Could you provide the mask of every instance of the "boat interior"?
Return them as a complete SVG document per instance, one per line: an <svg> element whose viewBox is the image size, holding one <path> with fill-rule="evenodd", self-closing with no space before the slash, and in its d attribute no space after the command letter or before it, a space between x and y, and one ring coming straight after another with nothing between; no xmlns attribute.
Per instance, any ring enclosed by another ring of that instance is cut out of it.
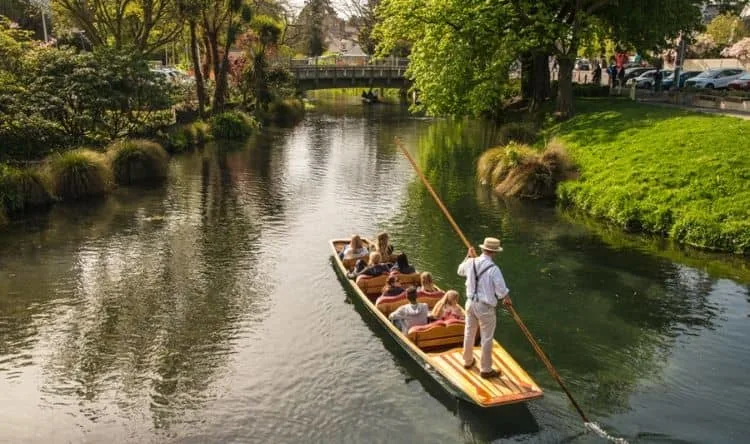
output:
<svg viewBox="0 0 750 444"><path fill-rule="evenodd" d="M418 347L425 352L429 351L433 352L461 346L463 342L465 324L463 320L451 319L447 320L435 320L426 325L412 327L409 331L407 337ZM388 273L373 277L363 275L356 277L356 284L381 313L387 317L398 308L408 303L406 292L395 296L381 296L388 277ZM418 294L418 302L426 303L431 310L444 294L442 290L430 292L419 289ZM405 287L420 285L420 273L416 273L399 275L399 282ZM344 258L342 262L347 270L352 270L359 258L366 262L370 259L366 256L355 258ZM341 251L347 243L342 241L334 243L337 252Z"/></svg>

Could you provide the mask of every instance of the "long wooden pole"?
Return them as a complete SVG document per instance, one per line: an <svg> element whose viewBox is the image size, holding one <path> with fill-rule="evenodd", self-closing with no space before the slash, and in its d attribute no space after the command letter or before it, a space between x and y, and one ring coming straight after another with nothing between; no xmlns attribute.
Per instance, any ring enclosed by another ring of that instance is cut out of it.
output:
<svg viewBox="0 0 750 444"><path fill-rule="evenodd" d="M588 419L583 411L563 382L558 373L525 324L512 305L506 305L514 320L518 325L545 366L550 374L561 387L585 423L589 423ZM471 244L453 218L418 166L413 158L398 138L394 139L398 147L404 154L431 195L467 248L472 248Z"/></svg>

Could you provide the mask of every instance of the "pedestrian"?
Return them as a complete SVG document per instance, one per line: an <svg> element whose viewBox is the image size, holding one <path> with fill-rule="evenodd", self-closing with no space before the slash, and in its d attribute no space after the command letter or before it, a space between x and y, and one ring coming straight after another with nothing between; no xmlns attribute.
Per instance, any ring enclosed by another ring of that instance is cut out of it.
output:
<svg viewBox="0 0 750 444"><path fill-rule="evenodd" d="M492 368L492 353L496 320L496 305L500 299L506 308L512 304L503 276L498 266L494 263L493 259L497 253L502 251L499 240L488 236L480 246L482 253L478 258L474 249L469 247L466 259L458 266L458 275L466 278L466 291L467 299L465 307L466 315L466 323L464 335L463 350L464 367L468 369L474 365L473 346L478 328L480 330L481 342L480 376L486 379L500 376L499 372Z"/></svg>

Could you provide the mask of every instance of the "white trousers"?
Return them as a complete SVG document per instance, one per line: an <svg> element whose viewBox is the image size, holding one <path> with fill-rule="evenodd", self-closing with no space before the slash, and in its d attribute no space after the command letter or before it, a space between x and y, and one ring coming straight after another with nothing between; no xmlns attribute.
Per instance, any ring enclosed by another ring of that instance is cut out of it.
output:
<svg viewBox="0 0 750 444"><path fill-rule="evenodd" d="M471 363L473 359L473 348L474 342L478 327L481 337L481 349L480 372L488 372L492 370L492 352L495 328L496 328L496 308L483 302L467 300L465 308L466 312L465 329L463 347L463 357L465 365Z"/></svg>

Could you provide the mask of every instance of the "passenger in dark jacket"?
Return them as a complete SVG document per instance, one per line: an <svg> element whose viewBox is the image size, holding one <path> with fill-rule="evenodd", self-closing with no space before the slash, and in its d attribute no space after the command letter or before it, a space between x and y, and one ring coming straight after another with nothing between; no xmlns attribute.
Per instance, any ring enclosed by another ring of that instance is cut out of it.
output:
<svg viewBox="0 0 750 444"><path fill-rule="evenodd" d="M396 262L391 269L391 271L397 271L402 274L410 274L415 273L415 268L409 264L408 259L405 253L400 253L397 257Z"/></svg>

